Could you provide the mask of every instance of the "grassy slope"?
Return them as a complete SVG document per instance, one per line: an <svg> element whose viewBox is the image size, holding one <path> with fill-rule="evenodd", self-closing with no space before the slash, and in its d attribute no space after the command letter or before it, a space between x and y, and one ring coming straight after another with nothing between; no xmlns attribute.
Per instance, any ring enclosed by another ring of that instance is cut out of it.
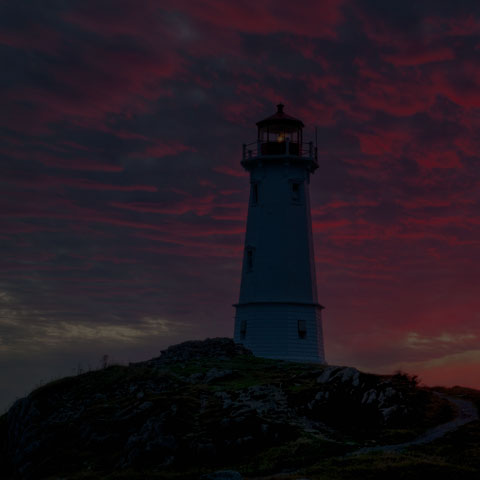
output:
<svg viewBox="0 0 480 480"><path fill-rule="evenodd" d="M343 423L331 411L332 425L328 436L306 433L294 436L281 444L254 451L238 452L238 456L217 458L206 461L199 456L193 466L191 456L182 463L162 468L148 467L149 460L135 467L116 473L111 472L109 466L118 460L120 446L110 442L98 448L59 432L61 443L56 445L55 458L64 460L48 465L43 478L59 478L60 473L70 479L123 479L198 478L199 474L220 469L236 469L249 478L266 478L274 473L285 472L284 476L275 478L292 479L306 477L310 479L418 479L435 474L457 479L475 478L480 472L480 422L464 426L459 430L431 444L413 448L398 454L380 454L351 457L345 455L360 446L374 443L398 443L410 439L441 420L447 420L450 413L443 402L435 399L415 422L389 429L368 428L368 423L360 419L352 424L351 419ZM212 400L201 415L196 414L200 408L200 398L214 392L239 390L258 384L281 385L293 402L303 402L310 392L318 388L315 382L315 375L321 367L252 358L237 357L229 360L205 359L155 370L144 365L128 367L117 366L55 381L36 390L31 394L45 414L58 406L57 397L61 402L100 394L106 396L88 406L82 421L95 423L100 432L127 427L129 420L121 425L110 422L112 411L129 410L136 396L128 391L129 385L148 385L153 379L173 385L174 399L171 392L146 394L142 401L153 402L154 408L145 413L145 417L169 408L173 400L178 408L175 427L184 431L185 437L196 434L214 435L222 413L220 404ZM213 367L233 370L236 374L209 384L191 384L178 379L199 372L206 372ZM456 388L447 392L473 399L480 407L480 391ZM6 415L0 418L0 442L4 441L6 434ZM62 425L61 429L68 433L69 425ZM426 392L418 391L419 399ZM339 405L340 411L346 407Z"/></svg>

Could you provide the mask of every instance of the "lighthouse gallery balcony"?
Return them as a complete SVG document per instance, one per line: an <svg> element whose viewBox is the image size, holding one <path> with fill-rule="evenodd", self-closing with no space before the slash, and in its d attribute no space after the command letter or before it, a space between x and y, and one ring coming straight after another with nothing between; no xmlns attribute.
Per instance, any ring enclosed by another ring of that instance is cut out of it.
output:
<svg viewBox="0 0 480 480"><path fill-rule="evenodd" d="M307 164L311 173L318 168L317 153L317 148L313 146L313 142L303 143L292 142L287 139L282 141L268 141L264 142L258 140L249 144L243 144L243 154L241 163L248 171L250 167L259 163L282 162L289 162L303 164Z"/></svg>

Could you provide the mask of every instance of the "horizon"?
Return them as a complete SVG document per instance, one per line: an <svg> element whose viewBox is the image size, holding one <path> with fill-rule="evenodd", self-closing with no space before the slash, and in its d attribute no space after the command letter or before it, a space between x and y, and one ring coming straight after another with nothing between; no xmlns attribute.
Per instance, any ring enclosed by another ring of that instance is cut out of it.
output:
<svg viewBox="0 0 480 480"><path fill-rule="evenodd" d="M480 136L480 77L477 59L480 46L480 5L474 1L458 5L427 0L420 5L368 0L291 3L269 0L250 5L209 0L199 4L178 0L173 7L151 2L42 1L0 5L0 55L3 60L0 163L0 248L0 411L42 382L98 366L105 354L114 362L125 363L153 358L169 346L186 340L233 335L234 304L238 300L250 180L240 164L243 144L256 140L256 122L274 113L276 103L285 103L285 112L305 122L304 141L318 139L318 167L310 184L318 299L326 308L323 314L326 361L384 375L403 370L429 385L460 385L480 390L480 298L477 291L480 260Z"/></svg>

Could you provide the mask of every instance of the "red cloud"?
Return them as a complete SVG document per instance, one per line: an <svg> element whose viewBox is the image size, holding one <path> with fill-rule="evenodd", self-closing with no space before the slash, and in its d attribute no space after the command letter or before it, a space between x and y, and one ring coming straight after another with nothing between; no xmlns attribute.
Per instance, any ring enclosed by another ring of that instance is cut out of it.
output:
<svg viewBox="0 0 480 480"><path fill-rule="evenodd" d="M410 155L417 163L420 167L428 169L437 168L445 169L458 168L462 168L462 163L456 151L435 151L426 148L419 152L415 151L411 152Z"/></svg>
<svg viewBox="0 0 480 480"><path fill-rule="evenodd" d="M343 0L325 0L321 2L310 0L295 4L287 1L280 1L269 0L254 3L243 0L235 2L226 2L219 0L206 0L200 4L184 0L178 0L172 10L181 9L189 15L222 29L231 29L241 32L255 33L264 35L274 33L291 33L303 36L318 37L336 37L336 27L344 20L341 8L344 2Z"/></svg>
<svg viewBox="0 0 480 480"><path fill-rule="evenodd" d="M179 143L175 141L170 141L172 142L164 143L158 142L154 145L146 148L143 153L136 152L133 156L150 156L158 158L166 156L175 155L187 151L195 151L195 148Z"/></svg>
<svg viewBox="0 0 480 480"><path fill-rule="evenodd" d="M202 258L209 257L231 257L239 258L243 247L240 240L231 240L232 235L236 237L244 233L244 226L234 227L221 225L217 227L206 226L200 230L193 230L191 226L178 224L177 228L171 228L162 234L142 232L135 233L135 236L153 242L152 244L141 248L141 250L150 251L158 254L173 255Z"/></svg>
<svg viewBox="0 0 480 480"><path fill-rule="evenodd" d="M410 45L408 49L391 54L381 55L386 61L398 67L423 65L428 63L452 60L456 57L455 56L453 49L449 47L440 46L434 47L426 47L422 45Z"/></svg>
<svg viewBox="0 0 480 480"><path fill-rule="evenodd" d="M55 247L56 233L80 235L96 248L79 252L77 263L55 265L53 254L19 254L9 264L9 278L56 278L58 291L85 292L85 298L100 298L142 314L148 303L127 298L156 291L149 285L168 285L165 301L178 305L192 279L195 310L212 294L211 308L220 298L212 284L234 291L238 287L247 207L245 177L249 176L240 166L207 164L199 178L176 178L166 201L143 202L135 195L96 202L91 208L79 207L91 201L74 192L79 204L55 194L63 187L96 191L156 192L155 185L117 185L124 175L101 181L54 176L55 168L90 171L119 172L124 168L107 153L112 142L124 161L157 158L193 151L186 139L198 139L195 105L226 146L236 129L220 119L252 126L264 113L265 102L286 102L287 111L311 126L320 125L322 155L333 160L321 164L321 178L314 177L311 189L320 296L326 305L327 350L344 353L331 361L388 365L395 359L439 356L449 341L429 342L459 328L478 335L477 271L479 239L477 159L479 150L480 70L473 59L475 40L463 38L478 31L478 22L466 19L425 19L416 25L423 38L386 23L371 10L365 28L368 38L352 46L348 30L360 3L308 1L299 5L280 0L263 2L179 1L166 6L157 2L116 2L113 9L88 0L66 8L58 37L40 29L1 36L5 51L31 58L31 50L39 51L38 84L25 76L6 92L1 124L18 137L2 144L2 155L20 169L31 160L37 170L48 173L31 180L26 171L16 176L2 170L1 231L8 244L27 249ZM178 118L157 117L167 96L168 105L178 105ZM143 263L140 277L138 286L127 283L137 263ZM186 130L163 129L163 122L184 122ZM127 245L126 251L107 251L103 242ZM213 158L231 154L220 146ZM106 262L114 268L93 269L97 263ZM175 130L189 137L167 138ZM229 281L217 282L220 269ZM429 346L420 354L415 342ZM359 55L353 65L348 50ZM202 185L209 194L193 192ZM223 203L227 194L239 194ZM452 349L469 347L459 342ZM197 281L207 273L204 285ZM155 261L163 268L150 268ZM115 275L123 271L125 281Z"/></svg>
<svg viewBox="0 0 480 480"><path fill-rule="evenodd" d="M129 258L125 256L120 257L111 255L98 254L93 256L71 255L77 258L88 260L90 262L101 263L106 262L104 263L125 264L136 264L141 262L137 258L133 257L134 258Z"/></svg>
<svg viewBox="0 0 480 480"><path fill-rule="evenodd" d="M425 19L425 23L429 29L434 31L436 35L447 35L457 37L466 37L475 36L480 34L480 24L477 17L471 14L469 15L454 16L445 18L432 16Z"/></svg>
<svg viewBox="0 0 480 480"><path fill-rule="evenodd" d="M181 215L188 212L193 212L200 216L208 214L217 205L214 203L215 195L208 195L204 197L190 197L178 202L167 204L161 204L142 202L127 203L115 202L109 203L114 207L133 211L173 215Z"/></svg>
<svg viewBox="0 0 480 480"><path fill-rule="evenodd" d="M69 153L61 157L46 153L37 152L32 154L23 154L22 157L29 157L38 161L47 166L71 170L99 171L110 172L120 172L124 170L124 167L118 164L106 163L100 160L96 160L92 158L81 158L71 157Z"/></svg>
<svg viewBox="0 0 480 480"><path fill-rule="evenodd" d="M395 129L376 127L371 129L371 132L366 133L362 132L351 132L360 140L360 148L364 154L381 156L384 158L388 156L396 158L399 161L404 156L416 161L419 167L424 170L439 169L462 169L463 165L458 152L452 148L452 142L440 136L432 137L427 144L423 138L421 129L414 130L413 127L406 128L403 124L402 126ZM381 165L376 165L377 170Z"/></svg>
<svg viewBox="0 0 480 480"><path fill-rule="evenodd" d="M480 107L480 68L477 63L471 60L462 60L461 62L457 62L454 69L438 69L433 72L432 77L434 88L438 93L444 95L452 101L461 106L468 109Z"/></svg>
<svg viewBox="0 0 480 480"><path fill-rule="evenodd" d="M360 142L360 147L363 153L370 155L376 155L391 154L400 155L406 144L410 134L404 130L389 131L385 130L383 131L379 130L374 133L354 133L358 138Z"/></svg>
<svg viewBox="0 0 480 480"><path fill-rule="evenodd" d="M223 114L226 120L233 123L243 125L252 125L252 110L254 113L255 109L252 109L252 105L248 103L242 102L232 103L234 102L230 102L223 105L222 108ZM280 97L272 91L271 96L275 98L274 102L278 102ZM237 86L237 90L241 90L242 85ZM266 97L268 97L268 91L265 92Z"/></svg>
<svg viewBox="0 0 480 480"><path fill-rule="evenodd" d="M127 2L115 2L115 8L109 8L93 0L84 0L73 9L65 11L62 15L63 20L67 22L72 23L81 28L99 35L112 36L112 37L125 35L130 36L136 36L140 35L144 38L155 31L159 40L165 32L162 27L158 22L159 18L157 9L158 5L154 2L150 1L145 1L140 4L133 6Z"/></svg>
<svg viewBox="0 0 480 480"><path fill-rule="evenodd" d="M408 217L402 220L402 223L409 225L418 225L432 227L438 227L453 226L462 228L463 227L467 227L471 225L480 225L480 218L474 217L444 215L446 216L424 216Z"/></svg>
<svg viewBox="0 0 480 480"><path fill-rule="evenodd" d="M72 178L56 176L41 175L26 177L24 175L13 172L9 177L9 184L36 190L47 190L53 187L57 189L60 187L67 187L90 190L119 191L140 191L155 192L159 189L155 186L149 185L124 185L113 183L101 183L89 179L79 178Z"/></svg>
<svg viewBox="0 0 480 480"><path fill-rule="evenodd" d="M219 166L215 166L212 170L216 172L235 177L247 177L248 173L239 165L238 168L232 168L225 165L220 165Z"/></svg>
<svg viewBox="0 0 480 480"><path fill-rule="evenodd" d="M356 101L364 108L371 110L378 110L383 111L394 116L411 116L418 112L423 112L429 109L435 100L435 93L431 88L425 79L414 78L420 76L411 72L397 75L393 79L383 75L375 79L368 78L368 71L360 69L359 73L360 77L356 90Z"/></svg>
<svg viewBox="0 0 480 480"><path fill-rule="evenodd" d="M141 250L163 255L174 255L182 257L195 257L200 259L204 259L209 257L230 258L239 258L243 249L237 245L227 246L220 246L213 242L209 244L204 244L197 242L186 241L184 245L175 245L177 244L145 247Z"/></svg>
<svg viewBox="0 0 480 480"><path fill-rule="evenodd" d="M151 107L150 101L168 94L161 82L179 73L182 69L180 57L171 50L162 48L156 45L148 49L134 49L122 48L113 41L109 47L86 41L76 53L76 61L66 68L59 68L56 62L44 66L43 74L63 88L44 87L40 85L12 88L9 93L9 127L23 132L28 131L32 133L48 132L53 123L69 121L75 124L96 128L102 127L108 114L128 115L148 111ZM27 98L29 107L24 106Z"/></svg>
<svg viewBox="0 0 480 480"><path fill-rule="evenodd" d="M335 229L339 227L343 227L351 224L350 220L344 219L337 219L333 220L313 220L312 224L314 232L322 232L328 230Z"/></svg>
<svg viewBox="0 0 480 480"><path fill-rule="evenodd" d="M464 205L475 204L475 201L467 196L464 192L459 192L446 196L438 196L432 193L428 196L419 196L417 195L413 197L398 199L395 200L398 204L408 209L437 208L443 208Z"/></svg>
<svg viewBox="0 0 480 480"><path fill-rule="evenodd" d="M355 200L351 201L339 200L333 200L328 203L324 205L312 207L312 216L323 215L337 209L347 209L351 208L355 209L367 207L372 207L380 205L380 201L366 198L359 196Z"/></svg>
<svg viewBox="0 0 480 480"><path fill-rule="evenodd" d="M38 24L31 23L21 28L14 30L6 30L0 31L0 44L21 49L36 50L52 54L57 52L62 43L62 39L58 31L53 28L47 28Z"/></svg>

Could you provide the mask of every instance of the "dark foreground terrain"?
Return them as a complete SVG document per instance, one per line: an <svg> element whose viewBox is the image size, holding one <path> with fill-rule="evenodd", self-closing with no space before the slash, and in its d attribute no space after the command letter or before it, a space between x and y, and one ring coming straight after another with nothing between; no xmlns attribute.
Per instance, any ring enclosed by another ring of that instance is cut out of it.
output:
<svg viewBox="0 0 480 480"><path fill-rule="evenodd" d="M480 392L464 388L440 389L419 388L415 378L402 373L384 376L363 373L353 368L283 362L256 358L229 339L210 339L202 342L189 342L168 348L158 359L127 366L114 366L55 381L34 391L27 397L17 401L0 420L0 477L4 479L178 479L216 478L211 472L231 470L230 478L323 479L422 479L435 475L440 478L469 479L480 478L480 425L476 410L480 405Z"/></svg>

